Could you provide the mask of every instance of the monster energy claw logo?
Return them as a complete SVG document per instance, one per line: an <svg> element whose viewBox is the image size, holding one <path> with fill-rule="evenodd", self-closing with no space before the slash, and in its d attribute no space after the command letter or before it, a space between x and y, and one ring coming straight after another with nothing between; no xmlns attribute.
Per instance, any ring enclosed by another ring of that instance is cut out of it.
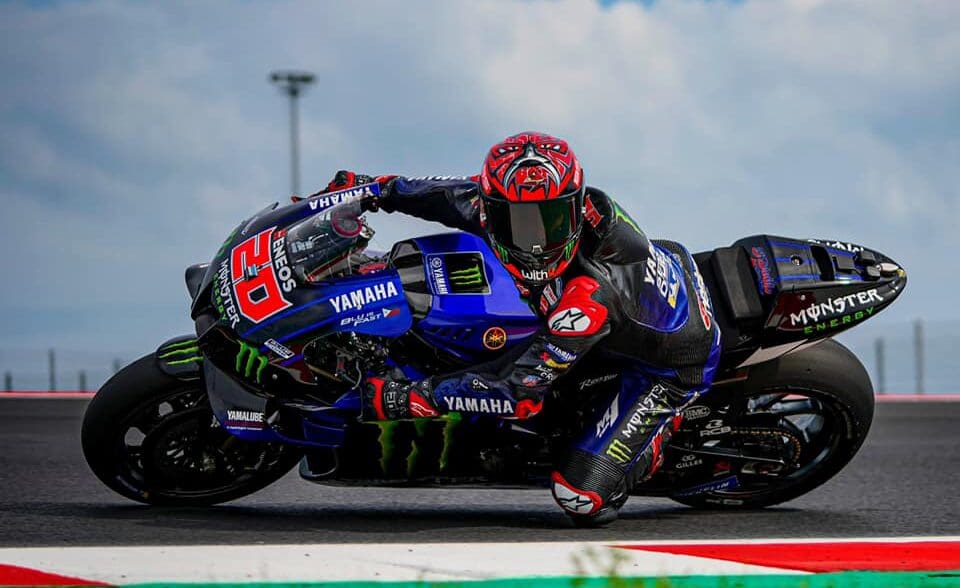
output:
<svg viewBox="0 0 960 588"><path fill-rule="evenodd" d="M484 281L482 272L478 265L474 267L462 270L452 271L448 274L452 285L466 287L482 285Z"/></svg>
<svg viewBox="0 0 960 588"><path fill-rule="evenodd" d="M435 292L440 295L455 294L489 294L489 284L484 269L483 254L479 252L451 252L447 253L428 256L427 267L429 276L433 284Z"/></svg>
<svg viewBox="0 0 960 588"><path fill-rule="evenodd" d="M252 376L257 383L261 382L262 373L268 364L268 359L258 351L258 349L242 341L236 359L236 371L248 379Z"/></svg>
<svg viewBox="0 0 960 588"><path fill-rule="evenodd" d="M629 462L631 457L631 451L629 447L619 439L614 439L607 448L605 454L621 464L625 464Z"/></svg>
<svg viewBox="0 0 960 588"><path fill-rule="evenodd" d="M164 361L167 365L171 366L202 362L203 360L196 339L189 339L187 340L170 344L163 347L158 351L157 358Z"/></svg>
<svg viewBox="0 0 960 588"><path fill-rule="evenodd" d="M636 232L642 235L643 233L634 220L615 202L613 202L614 214L617 221L623 221L629 226Z"/></svg>
<svg viewBox="0 0 960 588"><path fill-rule="evenodd" d="M380 458L379 463L381 472L384 476L403 475L393 466L403 464L402 470L410 480L418 475L423 467L430 471L429 464L421 463L422 449L435 448L437 444L437 427L443 426L440 432L440 452L435 457L435 473L440 474L446 472L451 455L454 432L461 420L460 413L452 412L436 420L420 419L413 419L413 435L407 446L398 448L395 443L402 427L409 427L411 423L407 421L387 421L375 423L379 430L378 441L380 448Z"/></svg>

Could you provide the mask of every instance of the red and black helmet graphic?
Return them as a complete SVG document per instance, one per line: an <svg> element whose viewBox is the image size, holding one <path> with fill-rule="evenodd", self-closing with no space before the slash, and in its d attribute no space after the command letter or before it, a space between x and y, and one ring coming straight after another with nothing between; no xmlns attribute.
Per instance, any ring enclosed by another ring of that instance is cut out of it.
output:
<svg viewBox="0 0 960 588"><path fill-rule="evenodd" d="M487 155L480 175L481 207L480 221L497 258L514 277L528 285L543 284L563 273L577 252L583 217L585 187L580 163L565 140L541 133L525 132L507 138L492 147Z"/></svg>
<svg viewBox="0 0 960 588"><path fill-rule="evenodd" d="M480 178L481 188L485 196L504 199L510 202L533 202L554 199L580 190L583 181L580 163L566 141L546 134L528 131L508 137L491 148L484 162Z"/></svg>

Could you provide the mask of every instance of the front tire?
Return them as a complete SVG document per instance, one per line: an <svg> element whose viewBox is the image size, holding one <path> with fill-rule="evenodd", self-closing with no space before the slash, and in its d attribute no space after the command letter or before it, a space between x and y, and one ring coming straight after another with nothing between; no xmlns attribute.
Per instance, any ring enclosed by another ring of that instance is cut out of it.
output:
<svg viewBox="0 0 960 588"><path fill-rule="evenodd" d="M733 431L720 439L719 446L743 451L783 456L789 467L779 467L759 462L740 461L731 468L738 477L739 487L688 495L673 494L671 498L686 505L705 508L759 508L777 504L796 498L820 486L839 472L855 455L865 440L871 425L874 412L874 391L867 372L855 355L838 342L827 340L811 347L755 367L740 390L733 392L727 405L713 407L720 415L726 409L738 414L735 420L723 423L733 427ZM705 466L716 468L716 462Z"/></svg>
<svg viewBox="0 0 960 588"><path fill-rule="evenodd" d="M153 353L129 365L104 384L87 407L82 424L81 437L83 452L92 471L104 484L125 497L147 504L193 506L217 504L251 494L274 482L290 470L301 457L296 448L282 444L248 442L232 436L217 423L210 407L202 380L184 381L169 376L159 368Z"/></svg>

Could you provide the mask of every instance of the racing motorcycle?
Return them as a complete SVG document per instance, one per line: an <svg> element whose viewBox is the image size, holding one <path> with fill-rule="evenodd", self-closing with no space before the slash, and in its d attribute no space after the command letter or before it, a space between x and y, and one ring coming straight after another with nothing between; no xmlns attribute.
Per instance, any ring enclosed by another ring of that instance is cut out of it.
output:
<svg viewBox="0 0 960 588"><path fill-rule="evenodd" d="M237 226L209 262L185 270L196 334L170 339L111 378L89 403L82 426L82 447L90 468L105 485L131 500L158 505L210 505L246 496L276 481L297 464L302 478L320 484L404 486L548 486L549 475L575 435L602 414L623 414L620 426L630 426L629 406L618 406L623 361L597 350L557 381L540 414L525 421L455 410L441 418L383 422L361 422L359 390L368 374L389 371L414 379L456 371L518 350L541 325L483 239L457 231L399 241L386 254L366 251L374 232L364 216L367 201L380 195L377 184L312 197L287 206L272 205ZM713 388L685 411L681 427L664 451L664 464L653 478L633 483L631 494L669 497L686 505L715 508L758 508L793 499L823 484L846 465L866 439L874 411L874 391L859 359L831 337L865 321L889 305L906 287L906 272L889 257L851 242L757 235L694 257L713 302L706 315L722 330L722 359Z"/></svg>

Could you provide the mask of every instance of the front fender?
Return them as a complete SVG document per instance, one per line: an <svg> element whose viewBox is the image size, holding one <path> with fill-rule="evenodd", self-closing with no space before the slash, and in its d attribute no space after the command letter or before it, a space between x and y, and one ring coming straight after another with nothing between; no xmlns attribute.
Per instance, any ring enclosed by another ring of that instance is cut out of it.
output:
<svg viewBox="0 0 960 588"><path fill-rule="evenodd" d="M186 335L173 338L160 345L155 353L155 357L159 368L168 375L184 381L197 380L201 378L203 357L198 346L196 336Z"/></svg>

